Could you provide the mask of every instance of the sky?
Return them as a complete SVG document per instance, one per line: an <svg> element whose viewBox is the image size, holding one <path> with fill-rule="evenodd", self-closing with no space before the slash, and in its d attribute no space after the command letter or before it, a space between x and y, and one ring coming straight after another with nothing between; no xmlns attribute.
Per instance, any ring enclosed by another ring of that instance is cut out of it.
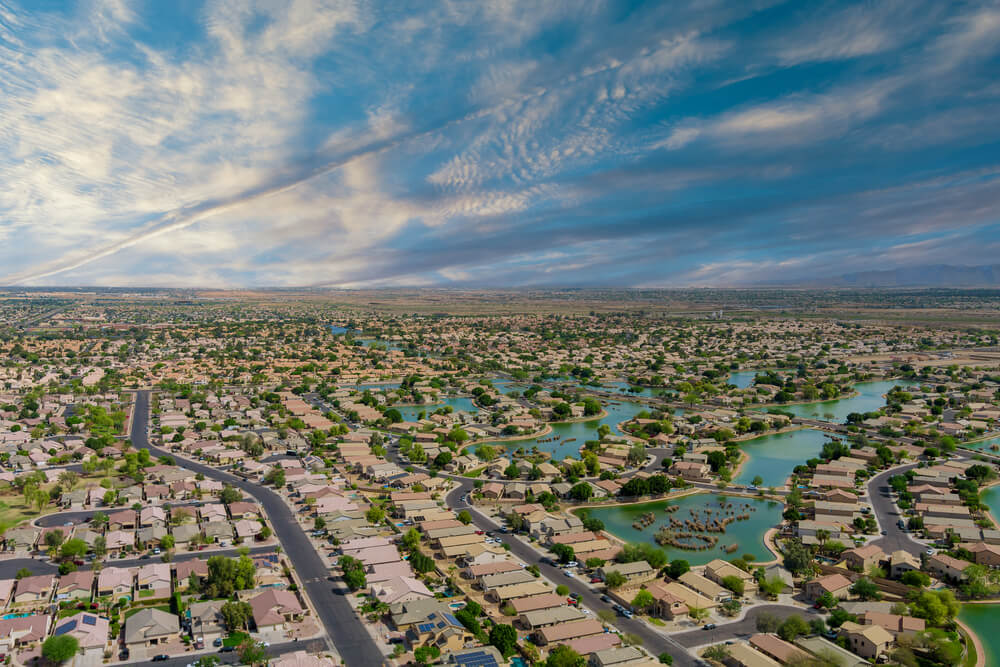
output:
<svg viewBox="0 0 1000 667"><path fill-rule="evenodd" d="M803 282L850 272L938 264L997 264L1000 236L1000 2L603 1L377 2L322 0L0 0L0 284L200 287L579 286L670 287Z"/></svg>

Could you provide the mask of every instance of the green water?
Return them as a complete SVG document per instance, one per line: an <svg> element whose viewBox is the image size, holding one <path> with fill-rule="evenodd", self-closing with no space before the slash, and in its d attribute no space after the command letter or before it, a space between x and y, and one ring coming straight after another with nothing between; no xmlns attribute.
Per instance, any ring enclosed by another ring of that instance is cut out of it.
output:
<svg viewBox="0 0 1000 667"><path fill-rule="evenodd" d="M504 445L511 451L520 448L530 451L536 445L540 451L552 453L552 460L561 460L567 456L579 458L579 450L587 440L598 440L597 430L600 425L606 424L611 428L611 433L620 435L621 431L617 428L617 424L630 419L640 412L651 408L642 404L626 401L607 402L601 401L607 414L604 418L578 422L552 424L550 432L544 436L523 440L505 441Z"/></svg>
<svg viewBox="0 0 1000 667"><path fill-rule="evenodd" d="M985 654L985 664L989 667L1000 665L1000 632L997 631L1000 626L1000 604L964 604L961 609L958 618L964 623L976 634L983 646Z"/></svg>
<svg viewBox="0 0 1000 667"><path fill-rule="evenodd" d="M746 553L753 554L758 560L767 561L773 558L763 544L763 535L771 528L780 522L782 507L778 502L754 498L723 497L717 494L697 494L670 501L658 501L636 505L621 505L589 509L590 515L604 521L606 531L628 542L647 542L664 550L670 559L683 558L693 565L704 564L716 558L732 559ZM660 526L669 524L670 515L682 520L691 517L689 509L718 508L724 498L735 506L737 514L743 513L742 507L748 505L756 508L746 521L731 522L725 534L719 534L719 542L714 548L702 551L692 551L668 547L660 547L653 538ZM656 522L642 531L632 528L632 523L640 516L651 511L656 514ZM677 505L680 509L671 515L662 511L668 505ZM723 548L734 543L738 544L738 550L727 555Z"/></svg>
<svg viewBox="0 0 1000 667"><path fill-rule="evenodd" d="M425 412L428 416L438 409L447 405L452 407L455 412L463 411L475 414L478 410L471 398L465 397L447 397L443 401L433 404L417 406L396 406L403 417L404 421L417 421L420 412Z"/></svg>
<svg viewBox="0 0 1000 667"><path fill-rule="evenodd" d="M863 413L877 410L886 405L884 395L896 386L919 386L916 382L905 380L892 380L858 383L853 388L859 393L853 397L829 401L815 402L784 406L779 406L780 409L801 417L831 421L837 423L844 423L848 414L853 413Z"/></svg>
<svg viewBox="0 0 1000 667"><path fill-rule="evenodd" d="M750 484L754 477L759 476L763 479L763 487L781 487L795 467L818 455L828 438L827 434L819 430L806 429L782 433L766 435L739 443L740 448L750 456L734 482L738 484Z"/></svg>

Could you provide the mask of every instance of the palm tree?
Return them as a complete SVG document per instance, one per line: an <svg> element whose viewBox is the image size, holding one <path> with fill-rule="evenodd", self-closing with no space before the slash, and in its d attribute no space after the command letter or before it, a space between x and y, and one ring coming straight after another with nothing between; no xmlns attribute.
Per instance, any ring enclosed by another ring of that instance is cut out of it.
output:
<svg viewBox="0 0 1000 667"><path fill-rule="evenodd" d="M821 549L825 549L825 545L829 538L830 534L828 530L824 529L820 529L816 531L816 536L821 548Z"/></svg>

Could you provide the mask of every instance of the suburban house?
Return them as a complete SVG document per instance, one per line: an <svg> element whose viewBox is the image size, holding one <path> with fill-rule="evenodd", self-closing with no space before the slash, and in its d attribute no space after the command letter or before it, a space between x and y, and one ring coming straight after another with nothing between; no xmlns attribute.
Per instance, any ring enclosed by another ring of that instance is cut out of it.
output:
<svg viewBox="0 0 1000 667"><path fill-rule="evenodd" d="M98 575L97 590L97 597L111 597L116 600L124 596L131 596L134 578L135 574L133 569L127 568L108 567L101 570Z"/></svg>
<svg viewBox="0 0 1000 667"><path fill-rule="evenodd" d="M83 600L89 600L92 596L94 580L94 575L93 571L87 570L77 570L60 577L56 593L56 599L60 601L72 599Z"/></svg>
<svg viewBox="0 0 1000 667"><path fill-rule="evenodd" d="M142 609L125 620L125 644L129 647L150 647L166 643L172 640L179 639L180 628L177 616L152 607Z"/></svg>
<svg viewBox="0 0 1000 667"><path fill-rule="evenodd" d="M291 591L271 589L248 600L253 612L254 622L258 631L277 630L283 630L287 628L287 624L298 620L304 615L304 611L295 594Z"/></svg>
<svg viewBox="0 0 1000 667"><path fill-rule="evenodd" d="M48 633L49 615L32 615L6 619L0 618L0 649L10 655L14 648L38 641L44 640Z"/></svg>
<svg viewBox="0 0 1000 667"><path fill-rule="evenodd" d="M849 648L858 655L866 659L873 660L886 651L888 646L894 641L893 635L879 625L861 625L847 620L841 627L840 632L846 638Z"/></svg>
<svg viewBox="0 0 1000 667"><path fill-rule="evenodd" d="M225 601L221 600L211 600L202 602L193 602L188 607L191 622L190 626L192 637L204 641L206 645L228 634L221 613L221 609Z"/></svg>
<svg viewBox="0 0 1000 667"><path fill-rule="evenodd" d="M54 636L69 635L75 637L79 644L80 650L85 657L96 659L101 659L108 644L109 620L91 613L83 612L59 621L55 627Z"/></svg>
<svg viewBox="0 0 1000 667"><path fill-rule="evenodd" d="M17 606L35 606L42 605L48 602L53 592L54 577L50 575L38 575L23 578L17 581L16 587L12 603Z"/></svg>
<svg viewBox="0 0 1000 667"><path fill-rule="evenodd" d="M842 598L847 597L850 588L852 584L848 578L840 574L830 574L806 582L803 586L803 590L807 599L814 602L826 593L830 593L835 598Z"/></svg>

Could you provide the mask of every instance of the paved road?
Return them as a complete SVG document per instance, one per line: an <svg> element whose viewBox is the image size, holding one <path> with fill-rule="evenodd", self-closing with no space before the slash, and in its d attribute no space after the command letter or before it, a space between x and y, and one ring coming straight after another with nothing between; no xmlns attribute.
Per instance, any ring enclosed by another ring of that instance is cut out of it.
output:
<svg viewBox="0 0 1000 667"><path fill-rule="evenodd" d="M521 540L504 534L501 539L510 546L510 551L525 563L537 565L542 573L550 580L560 584L564 584L573 592L580 594L582 604L595 613L605 609L610 610L613 605L600 601L600 594L575 577L566 577L563 570L541 562L541 555L533 548L525 544ZM619 617L613 622L621 632L635 634L642 638L644 648L656 656L663 652L670 653L674 658L673 664L679 667L691 667L702 663L693 656L681 645L669 637L653 629L647 622L637 618L629 619ZM472 506L460 501L461 496L470 492L473 487L473 480L466 480L446 496L445 502L447 506L457 510L468 509L473 518L473 522L482 530L497 530L501 526Z"/></svg>
<svg viewBox="0 0 1000 667"><path fill-rule="evenodd" d="M801 609L784 605L769 604L752 607L741 620L719 625L711 630L700 629L672 635L673 639L683 646L689 648L722 642L739 638L745 638L758 632L756 624L757 618L763 614L768 614L782 620L793 615L797 615L809 622L810 614Z"/></svg>
<svg viewBox="0 0 1000 667"><path fill-rule="evenodd" d="M171 658L165 661L156 663L159 667L183 667L194 662L205 655L214 655L219 659L221 664L233 665L241 663L238 652L221 653L217 652L213 653L191 653ZM325 643L320 639L297 642L287 642L272 645L266 649L268 655L272 657L299 650L307 650L311 652L320 652L326 650ZM135 663L148 663L148 660L136 660Z"/></svg>
<svg viewBox="0 0 1000 667"><path fill-rule="evenodd" d="M871 542L883 550L887 554L902 550L918 556L926 550L926 546L913 540L907 531L898 527L897 522L901 517L897 515L895 505L889 494L888 480L892 475L902 474L911 469L915 468L920 464L913 464L888 470L877 475L870 480L867 486L868 499L879 522L881 529L887 534Z"/></svg>
<svg viewBox="0 0 1000 667"><path fill-rule="evenodd" d="M113 507L103 507L99 509L91 510L67 511L45 515L37 519L34 523L41 527L58 526L62 526L69 522L76 525L88 522L97 512L102 512L106 515L113 512L131 508L132 504ZM176 502L169 501L166 503L175 508L184 506L193 507L200 501L192 500Z"/></svg>
<svg viewBox="0 0 1000 667"><path fill-rule="evenodd" d="M186 468L232 485L256 499L264 508L288 558L312 601L327 633L347 665L379 665L386 664L382 653L344 596L335 592L333 585L329 580L330 572L282 499L274 492L267 488L206 465L187 460L177 462ZM148 449L153 456L167 456L171 453L150 445L148 439L149 405L149 391L138 391L130 437L133 447Z"/></svg>

